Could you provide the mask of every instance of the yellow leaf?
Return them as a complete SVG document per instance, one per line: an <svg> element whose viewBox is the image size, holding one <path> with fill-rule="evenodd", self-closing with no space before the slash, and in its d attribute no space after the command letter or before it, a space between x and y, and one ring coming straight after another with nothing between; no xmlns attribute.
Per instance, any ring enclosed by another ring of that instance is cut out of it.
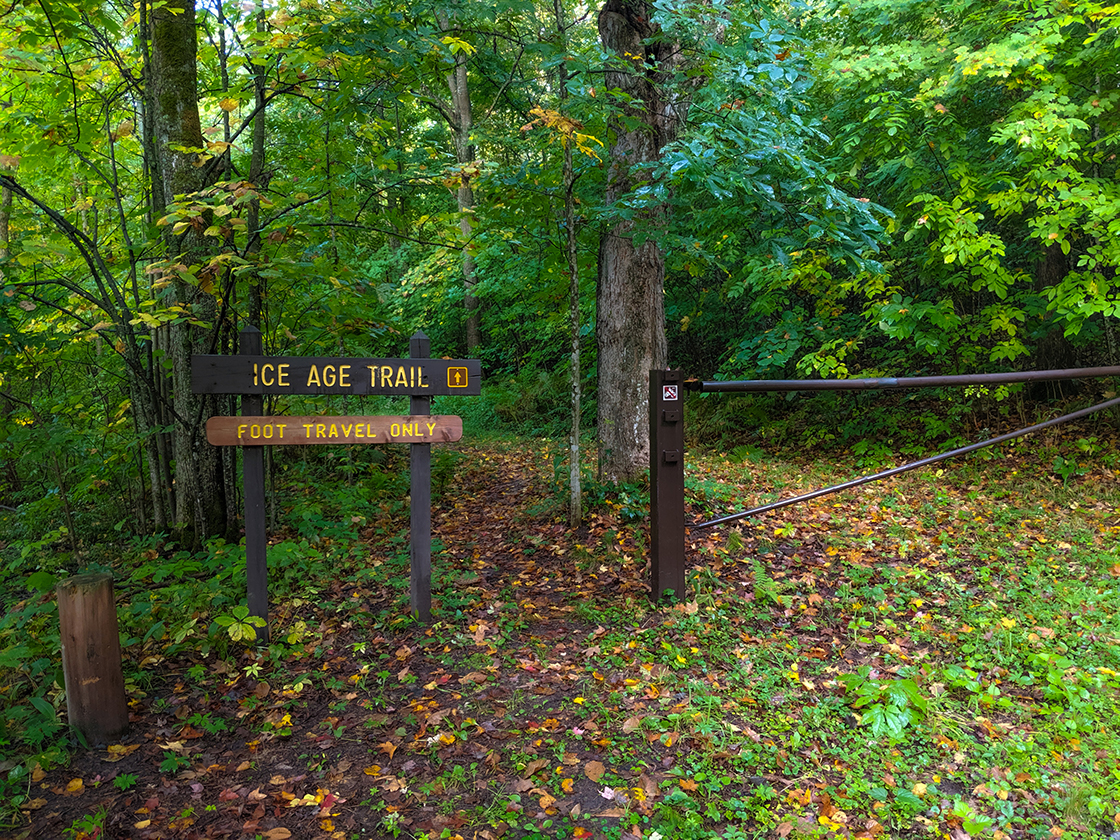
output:
<svg viewBox="0 0 1120 840"><path fill-rule="evenodd" d="M146 819L134 823L134 828L139 829L145 829L150 825L151 821L150 819Z"/></svg>
<svg viewBox="0 0 1120 840"><path fill-rule="evenodd" d="M698 790L698 784L694 780L688 779L683 779L679 781L679 785L682 790L692 792Z"/></svg>
<svg viewBox="0 0 1120 840"><path fill-rule="evenodd" d="M79 794L84 790L84 781L80 778L75 778L68 783L66 788L68 793Z"/></svg>
<svg viewBox="0 0 1120 840"><path fill-rule="evenodd" d="M334 825L331 819L325 819L321 821L321 829L325 832L330 833L334 831Z"/></svg>
<svg viewBox="0 0 1120 840"><path fill-rule="evenodd" d="M229 112L236 110L239 106L238 100L230 98L226 98L220 101L219 105L222 110Z"/></svg>
<svg viewBox="0 0 1120 840"><path fill-rule="evenodd" d="M561 783L561 788L565 794L572 794L574 787L574 780L570 778L564 778Z"/></svg>
<svg viewBox="0 0 1120 840"><path fill-rule="evenodd" d="M398 746L391 742L387 741L379 744L380 751L386 753L391 761ZM377 774L369 774L373 776Z"/></svg>
<svg viewBox="0 0 1120 840"><path fill-rule="evenodd" d="M139 748L139 744L133 745L111 745L107 747L107 755L102 759L109 762L116 762L121 760Z"/></svg>

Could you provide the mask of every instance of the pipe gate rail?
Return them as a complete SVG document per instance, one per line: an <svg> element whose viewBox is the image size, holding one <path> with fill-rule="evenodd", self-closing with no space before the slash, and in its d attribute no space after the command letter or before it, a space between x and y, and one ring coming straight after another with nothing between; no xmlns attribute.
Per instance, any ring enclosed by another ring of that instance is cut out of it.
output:
<svg viewBox="0 0 1120 840"><path fill-rule="evenodd" d="M1120 376L1120 366L951 376L833 380L799 380L683 381L679 370L650 370L649 424L650 428L651 597L657 600L670 590L682 598L685 593L684 449L683 390L711 393L859 390L985 385L1112 376ZM712 527L880 480L1023 436L1120 405L1120 397L1015 431L875 474L710 521L692 524L693 529Z"/></svg>

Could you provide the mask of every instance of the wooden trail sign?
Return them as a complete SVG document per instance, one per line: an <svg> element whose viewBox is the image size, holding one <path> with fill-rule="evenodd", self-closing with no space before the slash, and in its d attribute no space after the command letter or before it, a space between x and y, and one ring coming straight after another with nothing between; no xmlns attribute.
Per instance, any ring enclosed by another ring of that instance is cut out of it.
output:
<svg viewBox="0 0 1120 840"><path fill-rule="evenodd" d="M424 444L458 441L462 436L462 420L454 415L404 416L214 416L206 422L207 441L216 446L415 443Z"/></svg>
<svg viewBox="0 0 1120 840"><path fill-rule="evenodd" d="M191 359L192 390L196 393L335 395L406 395L417 396L480 395L481 365L479 360L429 359L425 358L395 359L308 357L276 357L246 354L242 355L194 355Z"/></svg>
<svg viewBox="0 0 1120 840"><path fill-rule="evenodd" d="M410 338L410 359L275 357L263 355L261 331L249 325L240 332L240 354L235 356L197 355L191 357L192 392L241 395L241 417L214 417L207 421L207 440L213 445L242 446L244 492L247 600L250 614L266 619L265 625L257 629L258 641L268 641L267 540L263 454L265 445L314 444L350 444L400 442L410 444L410 598L413 615L423 623L431 620L431 480L430 444L459 440L463 434L461 418L449 415L429 415L432 396L481 394L481 364L479 360L430 359L428 338L420 331ZM353 394L410 395L409 416L262 416L264 394Z"/></svg>

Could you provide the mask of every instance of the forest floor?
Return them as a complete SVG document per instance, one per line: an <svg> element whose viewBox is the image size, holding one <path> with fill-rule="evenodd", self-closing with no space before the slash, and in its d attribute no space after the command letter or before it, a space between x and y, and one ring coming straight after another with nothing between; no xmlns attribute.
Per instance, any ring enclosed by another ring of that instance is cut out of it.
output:
<svg viewBox="0 0 1120 840"><path fill-rule="evenodd" d="M74 750L66 765L32 769L26 798L7 833L12 838L630 838L1103 838L1120 831L1120 529L1116 459L1088 459L1067 483L1040 459L1038 441L782 510L734 527L691 532L688 538L689 592L677 602L655 607L648 601L648 531L639 488L600 500L578 533L567 528L548 447L525 440L461 445L453 476L434 508L434 623L424 627L407 618L408 570L401 530L364 523L361 542L324 578L308 574L301 591L272 605L272 645L257 648L210 633L208 646L154 639L126 648L131 727L120 743ZM690 454L688 522L856 474L860 466L783 462L740 447L734 457Z"/></svg>

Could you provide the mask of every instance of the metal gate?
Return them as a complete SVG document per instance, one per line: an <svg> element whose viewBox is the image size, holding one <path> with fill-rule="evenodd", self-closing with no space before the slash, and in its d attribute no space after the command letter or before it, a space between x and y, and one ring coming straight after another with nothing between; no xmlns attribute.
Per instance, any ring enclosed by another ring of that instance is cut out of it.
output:
<svg viewBox="0 0 1120 840"><path fill-rule="evenodd" d="M761 380L715 381L683 380L679 370L652 370L649 377L651 566L651 597L658 600L669 590L683 598L685 591L684 450L684 390L717 393L860 390L986 385L1113 376L1120 376L1120 366L952 376L831 380ZM694 528L711 527L876 481L1026 435L1120 405L1120 397L1013 432L875 474L760 507L690 526Z"/></svg>

